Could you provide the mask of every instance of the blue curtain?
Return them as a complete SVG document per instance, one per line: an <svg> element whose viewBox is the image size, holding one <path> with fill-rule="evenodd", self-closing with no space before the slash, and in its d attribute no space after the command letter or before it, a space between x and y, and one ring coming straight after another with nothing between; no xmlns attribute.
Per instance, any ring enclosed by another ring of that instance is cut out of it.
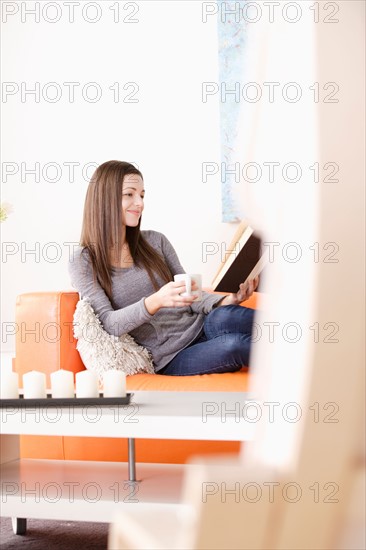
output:
<svg viewBox="0 0 366 550"><path fill-rule="evenodd" d="M241 93L245 69L246 22L242 16L246 1L230 1L216 0L218 5L217 21L218 39L220 101L220 132L221 154L222 206L222 222L237 222L244 217L242 205L236 204L232 194L233 183L235 183L235 174L228 174L226 170L235 168L232 162L236 138L238 134L239 113L243 99Z"/></svg>

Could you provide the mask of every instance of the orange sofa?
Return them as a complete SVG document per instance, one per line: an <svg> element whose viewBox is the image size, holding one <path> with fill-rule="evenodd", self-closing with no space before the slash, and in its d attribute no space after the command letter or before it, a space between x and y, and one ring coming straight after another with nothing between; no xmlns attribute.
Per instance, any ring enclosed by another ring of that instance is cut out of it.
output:
<svg viewBox="0 0 366 550"><path fill-rule="evenodd" d="M16 355L13 367L20 375L21 380L24 373L33 370L45 372L47 377L47 387L50 387L50 373L62 368L76 373L86 369L76 348L72 326L73 316L79 295L72 291L26 293L18 296L16 304L16 321L17 325L16 344ZM127 439L111 438L103 438L47 436L21 436L21 457L26 458L36 458L82 460L127 461ZM139 374L127 377L127 390L162 391L248 391L248 372L244 367L240 372L179 377L153 374ZM183 463L193 454L205 454L227 452L239 453L239 442L138 439L136 443L136 460L141 462ZM242 305L255 309L259 293L254 293L252 297Z"/></svg>

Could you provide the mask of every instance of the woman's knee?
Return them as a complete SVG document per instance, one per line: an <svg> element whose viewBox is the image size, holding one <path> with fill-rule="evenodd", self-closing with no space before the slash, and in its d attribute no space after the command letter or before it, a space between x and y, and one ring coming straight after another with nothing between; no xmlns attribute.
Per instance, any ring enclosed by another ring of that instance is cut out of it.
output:
<svg viewBox="0 0 366 550"><path fill-rule="evenodd" d="M237 305L230 305L228 306L221 306L211 311L206 317L204 324L204 329L205 333L209 338L218 335L232 332L233 333L237 333L250 332L252 328L254 316L254 310Z"/></svg>

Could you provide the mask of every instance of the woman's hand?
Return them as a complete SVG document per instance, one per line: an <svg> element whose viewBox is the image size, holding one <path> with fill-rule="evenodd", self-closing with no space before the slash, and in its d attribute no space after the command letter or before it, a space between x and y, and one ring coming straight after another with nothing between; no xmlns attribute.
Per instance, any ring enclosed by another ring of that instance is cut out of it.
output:
<svg viewBox="0 0 366 550"><path fill-rule="evenodd" d="M229 305L238 305L242 302L248 300L258 286L259 282L259 278L258 276L254 279L250 279L243 283L241 283L239 289L237 293L232 293L227 296L221 301L216 306Z"/></svg>
<svg viewBox="0 0 366 550"><path fill-rule="evenodd" d="M185 281L180 281L178 282L170 282L166 284L158 291L145 299L145 305L148 312L152 315L156 313L160 308L167 307L173 307L171 308L190 306L196 298L196 295L184 296L179 295L186 291ZM196 285L192 282L192 290L197 290Z"/></svg>

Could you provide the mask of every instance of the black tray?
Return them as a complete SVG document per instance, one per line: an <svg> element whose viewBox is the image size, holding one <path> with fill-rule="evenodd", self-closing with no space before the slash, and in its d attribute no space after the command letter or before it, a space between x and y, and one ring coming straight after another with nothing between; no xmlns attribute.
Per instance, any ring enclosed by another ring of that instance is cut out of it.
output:
<svg viewBox="0 0 366 550"><path fill-rule="evenodd" d="M130 403L130 400L133 393L127 393L125 397L103 397L102 392L98 398L79 398L75 396L74 398L52 398L52 394L47 394L47 398L24 398L24 394L19 394L19 399L0 399L0 408L7 407L23 408L30 407L67 407L71 406L80 407L92 405L102 406L121 405L126 405Z"/></svg>

